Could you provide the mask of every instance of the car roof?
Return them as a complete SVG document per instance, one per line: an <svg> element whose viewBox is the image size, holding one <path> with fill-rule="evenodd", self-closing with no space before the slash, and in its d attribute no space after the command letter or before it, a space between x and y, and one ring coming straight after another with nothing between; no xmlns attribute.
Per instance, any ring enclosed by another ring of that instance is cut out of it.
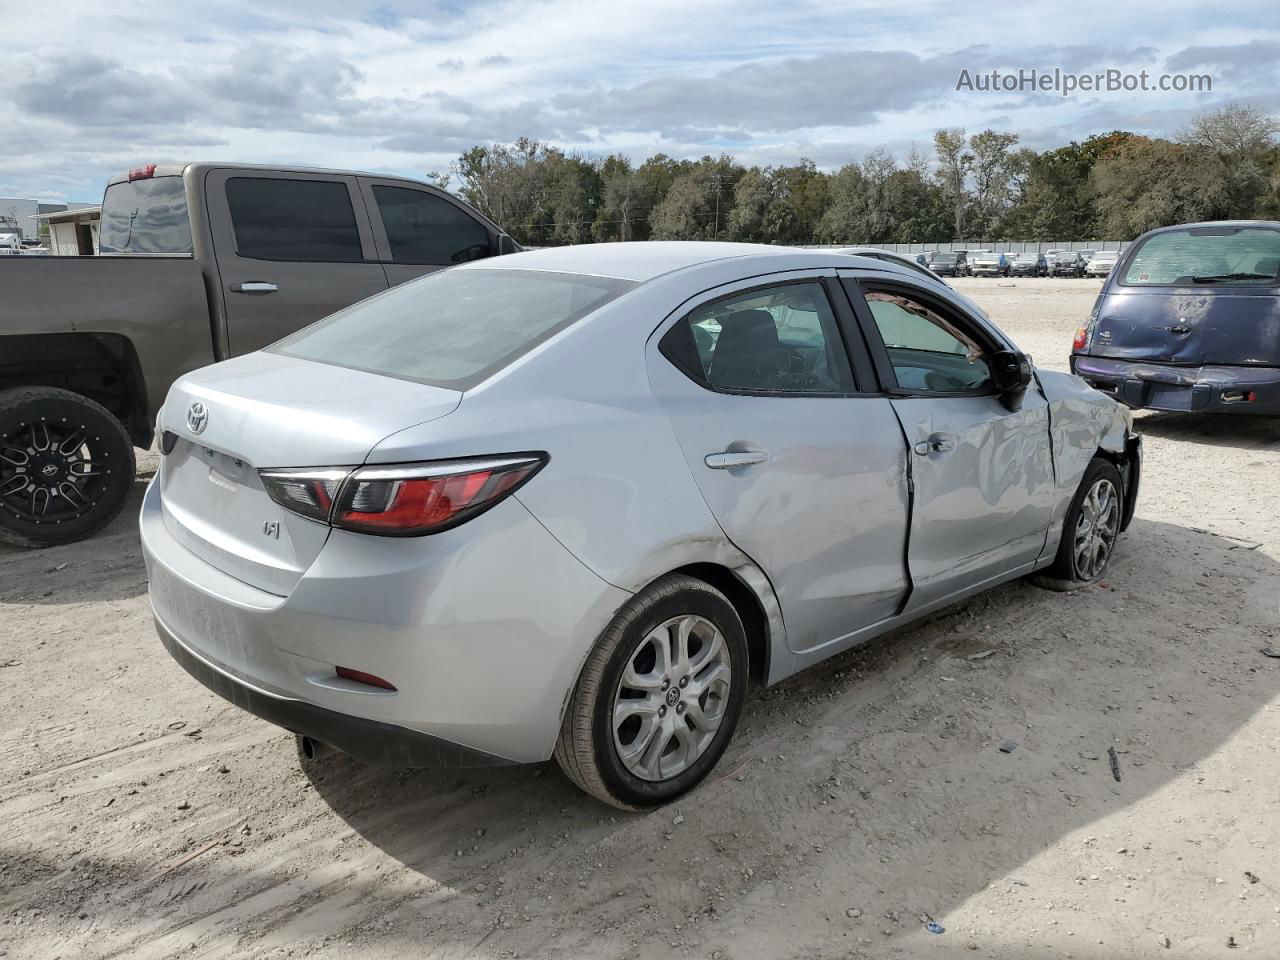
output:
<svg viewBox="0 0 1280 960"><path fill-rule="evenodd" d="M888 266L906 271L906 267L895 267L886 261L851 262L851 255L824 250L757 244L708 241L639 241L572 245L534 250L504 256L497 260L482 260L463 265L454 269L522 269L581 274L644 282L669 273L703 264L731 259L751 258L759 262L761 273L768 272L771 263L781 269L860 266L873 269L882 269Z"/></svg>

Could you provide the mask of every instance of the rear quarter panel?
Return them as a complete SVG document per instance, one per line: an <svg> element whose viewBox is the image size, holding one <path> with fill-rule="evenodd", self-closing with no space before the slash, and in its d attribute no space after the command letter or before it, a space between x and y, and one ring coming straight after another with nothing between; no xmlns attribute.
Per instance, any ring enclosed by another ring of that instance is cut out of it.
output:
<svg viewBox="0 0 1280 960"><path fill-rule="evenodd" d="M153 419L171 383L181 374L213 362L210 313L201 268L192 258L126 256L96 256L92 257L17 257L0 259L0 350L7 335L63 333L96 333L122 335L130 340L137 354L147 394L148 416Z"/></svg>

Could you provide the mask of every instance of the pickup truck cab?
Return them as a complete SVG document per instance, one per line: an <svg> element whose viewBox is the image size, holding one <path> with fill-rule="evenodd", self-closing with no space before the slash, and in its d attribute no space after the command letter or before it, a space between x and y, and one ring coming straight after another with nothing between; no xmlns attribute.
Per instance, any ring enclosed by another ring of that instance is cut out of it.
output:
<svg viewBox="0 0 1280 960"><path fill-rule="evenodd" d="M427 184L390 176L343 171L216 163L141 166L111 179L104 193L98 257L16 257L0 260L0 541L26 546L43 546L85 538L105 526L121 509L134 478L134 448L151 446L156 414L173 380L201 366L259 349L327 315L407 280L454 265L521 249L496 224L454 196Z"/></svg>

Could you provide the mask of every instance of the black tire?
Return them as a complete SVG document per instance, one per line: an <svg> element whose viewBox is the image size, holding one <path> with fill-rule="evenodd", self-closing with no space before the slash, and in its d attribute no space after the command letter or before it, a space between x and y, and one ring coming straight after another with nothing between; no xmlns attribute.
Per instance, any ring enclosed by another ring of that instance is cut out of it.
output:
<svg viewBox="0 0 1280 960"><path fill-rule="evenodd" d="M1119 536L1124 507L1124 488L1121 474L1113 464L1103 458L1094 458L1088 466L1064 520L1062 535L1054 562L1051 566L1032 576L1032 581L1041 587L1058 591L1076 590L1097 582L1105 576ZM1076 533L1086 510L1085 503L1095 485L1103 481L1109 482L1113 490L1110 525L1113 532L1100 568L1083 569L1076 548Z"/></svg>
<svg viewBox="0 0 1280 960"><path fill-rule="evenodd" d="M70 391L48 387L20 387L0 393L0 542L22 547L37 548L73 542L96 534L119 514L129 493L136 469L133 445L119 421L98 403Z"/></svg>
<svg viewBox="0 0 1280 960"><path fill-rule="evenodd" d="M661 806L688 792L706 777L722 756L739 720L748 687L748 653L744 628L734 607L721 592L696 578L672 574L655 582L627 602L602 634L586 661L564 715L554 755L565 774L587 793L614 807L635 810ZM620 759L612 726L613 708L624 673L651 632L670 619L691 615L711 622L719 631L728 654L730 678L718 729L696 760L674 776L660 780L648 780L634 774Z"/></svg>

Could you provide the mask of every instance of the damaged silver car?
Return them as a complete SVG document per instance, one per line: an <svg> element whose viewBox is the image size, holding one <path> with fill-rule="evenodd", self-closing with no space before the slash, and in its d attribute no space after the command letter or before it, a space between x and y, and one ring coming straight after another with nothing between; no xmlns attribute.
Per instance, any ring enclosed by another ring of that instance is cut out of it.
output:
<svg viewBox="0 0 1280 960"><path fill-rule="evenodd" d="M1125 408L1069 374L1036 370L1014 343L943 283L890 262L827 252L732 244L650 242L552 248L464 265L392 288L263 350L185 375L171 390L160 415L162 462L145 498L140 523L158 632L171 655L195 678L237 705L298 734L307 754L326 744L367 762L405 766L533 762L554 756L572 781L607 803L636 809L671 801L703 780L726 751L752 683L769 684L980 591L1027 574L1054 588L1074 588L1102 578L1135 508L1141 448Z"/></svg>

